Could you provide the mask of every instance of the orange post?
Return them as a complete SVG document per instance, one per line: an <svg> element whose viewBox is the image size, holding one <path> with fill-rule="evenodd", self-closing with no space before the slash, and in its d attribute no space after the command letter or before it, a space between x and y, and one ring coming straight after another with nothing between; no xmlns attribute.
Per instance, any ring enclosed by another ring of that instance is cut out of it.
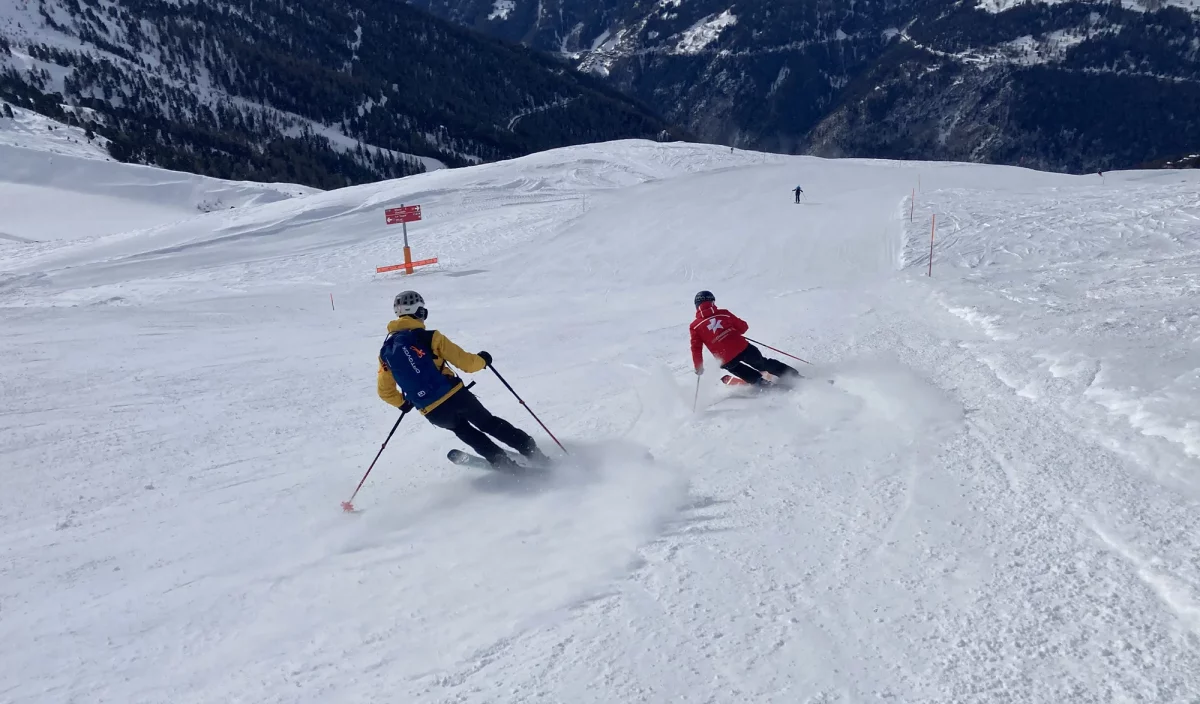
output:
<svg viewBox="0 0 1200 704"><path fill-rule="evenodd" d="M931 277L934 251L934 239L936 228L936 214L933 214L931 228L931 238L928 271L927 276Z"/></svg>
<svg viewBox="0 0 1200 704"><path fill-rule="evenodd" d="M414 269L418 267L425 266L438 263L438 257L428 259L412 261L406 264L403 263L394 265L378 267L376 269L376 273L383 273L401 270L402 269Z"/></svg>
<svg viewBox="0 0 1200 704"><path fill-rule="evenodd" d="M407 222L409 218L406 214L402 221L403 243L405 270L405 275L412 275L413 269L411 255L407 234ZM401 208L405 209L402 203Z"/></svg>

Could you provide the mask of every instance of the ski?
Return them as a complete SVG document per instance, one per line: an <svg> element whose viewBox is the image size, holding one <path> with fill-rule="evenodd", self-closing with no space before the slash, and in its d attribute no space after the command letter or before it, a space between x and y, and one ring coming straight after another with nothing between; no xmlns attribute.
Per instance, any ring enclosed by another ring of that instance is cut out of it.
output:
<svg viewBox="0 0 1200 704"><path fill-rule="evenodd" d="M452 448L447 454L447 459L454 464L482 470L501 471L494 467L485 459L476 455ZM547 470L548 466L538 464L530 464L529 459L510 453L508 455L519 465L520 470L534 472Z"/></svg>
<svg viewBox="0 0 1200 704"><path fill-rule="evenodd" d="M726 374L721 377L721 382L730 386L751 386L749 383L742 379L731 374ZM769 373L763 372L763 376L766 381L773 383L777 381L777 378Z"/></svg>
<svg viewBox="0 0 1200 704"><path fill-rule="evenodd" d="M455 449L451 449L447 454L447 459L456 465L474 467L474 468L487 470L492 468L490 464L484 458Z"/></svg>
<svg viewBox="0 0 1200 704"><path fill-rule="evenodd" d="M744 387L752 386L747 382L731 374L726 374L721 377L720 381L725 385L739 387L746 386ZM764 372L764 377L769 381L774 381L775 377ZM831 385L835 383L833 379L824 379L825 382ZM809 378L801 376L801 381L805 381ZM780 388L791 388L786 386Z"/></svg>

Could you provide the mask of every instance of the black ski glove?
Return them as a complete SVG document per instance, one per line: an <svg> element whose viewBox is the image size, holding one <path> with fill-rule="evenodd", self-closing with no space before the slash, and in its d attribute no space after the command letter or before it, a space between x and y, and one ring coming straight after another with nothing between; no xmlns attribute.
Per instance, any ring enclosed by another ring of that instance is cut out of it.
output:
<svg viewBox="0 0 1200 704"><path fill-rule="evenodd" d="M492 357L487 351L482 351L477 354L484 360L486 368L492 366Z"/></svg>
<svg viewBox="0 0 1200 704"><path fill-rule="evenodd" d="M406 400L402 406L400 406L400 410L404 413L406 413L413 410L414 406L411 402Z"/></svg>

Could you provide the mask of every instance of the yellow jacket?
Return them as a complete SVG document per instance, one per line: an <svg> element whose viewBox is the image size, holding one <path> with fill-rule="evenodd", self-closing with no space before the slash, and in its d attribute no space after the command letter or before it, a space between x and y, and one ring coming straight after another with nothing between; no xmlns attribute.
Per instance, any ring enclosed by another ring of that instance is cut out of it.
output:
<svg viewBox="0 0 1200 704"><path fill-rule="evenodd" d="M434 354L434 363L446 376L457 380L457 375L448 365L452 365L467 373L479 372L486 368L486 364L482 357L464 351L438 331L432 333L432 350ZM398 408L405 404L405 398L398 388L393 375L380 358L377 379L377 393L382 400ZM408 316L391 321L388 325L389 333L412 329L425 329L424 321ZM446 394L420 411L423 415L433 411L451 396L463 388L463 384L459 381Z"/></svg>

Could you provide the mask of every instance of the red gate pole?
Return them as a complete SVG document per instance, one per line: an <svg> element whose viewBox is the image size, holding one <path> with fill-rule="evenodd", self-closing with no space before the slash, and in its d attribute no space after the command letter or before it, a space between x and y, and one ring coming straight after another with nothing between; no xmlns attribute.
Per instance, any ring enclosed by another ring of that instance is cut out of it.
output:
<svg viewBox="0 0 1200 704"><path fill-rule="evenodd" d="M931 231L930 253L929 260L929 266L927 276L931 277L934 252L934 237L936 229L936 214L933 214L932 218Z"/></svg>

